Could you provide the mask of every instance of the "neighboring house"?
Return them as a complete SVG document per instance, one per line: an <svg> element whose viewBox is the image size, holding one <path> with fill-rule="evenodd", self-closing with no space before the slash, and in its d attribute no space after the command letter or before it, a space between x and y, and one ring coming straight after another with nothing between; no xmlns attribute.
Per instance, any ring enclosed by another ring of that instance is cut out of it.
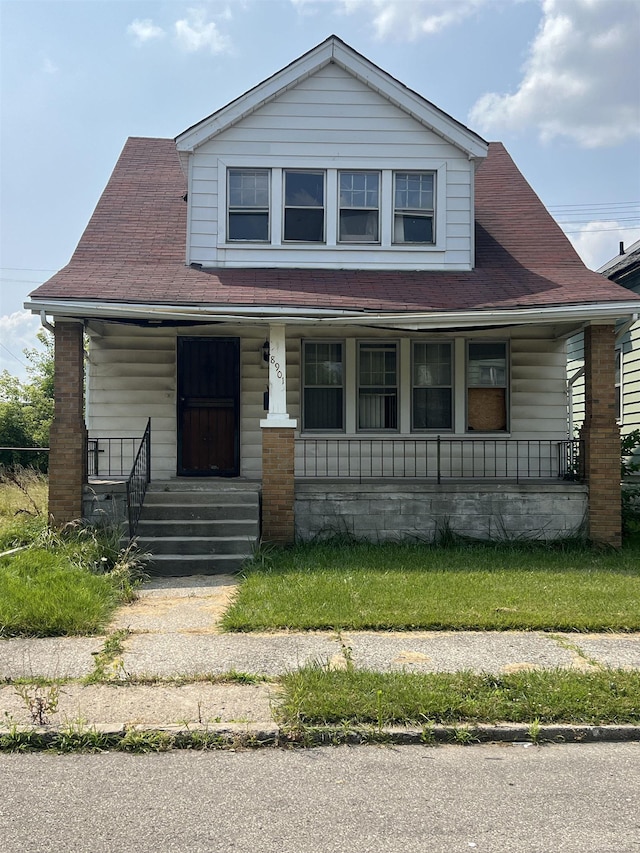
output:
<svg viewBox="0 0 640 853"><path fill-rule="evenodd" d="M624 322L619 322L616 328L615 359L616 418L623 436L640 428L640 324L636 315ZM573 433L581 426L584 415L583 335L579 334L568 341L568 362L570 425ZM621 242L619 253L599 268L597 272L640 296L640 240L625 249Z"/></svg>
<svg viewBox="0 0 640 853"><path fill-rule="evenodd" d="M91 441L140 435L151 418L151 479L160 482L199 477L221 487L230 479L254 482L261 488L263 537L274 542L335 531L376 538L432 536L438 526L480 536L557 536L575 531L587 514L591 539L620 543L618 431L612 413L614 327L640 307L640 298L586 268L500 143L489 143L335 38L331 37L281 71L174 139L129 139L70 263L31 295L28 307L55 325L57 410L51 439L50 510L58 524L81 514L87 439L83 414L82 331L89 336L86 421ZM586 370L590 412L583 453L566 440L566 339L585 328L589 346ZM577 474L585 465L586 485Z"/></svg>

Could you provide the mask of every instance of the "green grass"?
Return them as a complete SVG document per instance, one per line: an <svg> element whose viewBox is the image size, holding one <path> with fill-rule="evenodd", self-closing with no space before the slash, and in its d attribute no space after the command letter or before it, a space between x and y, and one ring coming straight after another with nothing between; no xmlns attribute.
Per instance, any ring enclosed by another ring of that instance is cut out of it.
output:
<svg viewBox="0 0 640 853"><path fill-rule="evenodd" d="M104 627L122 597L117 581L110 574L96 575L85 567L71 564L68 554L33 548L0 560L0 636L51 636L95 633Z"/></svg>
<svg viewBox="0 0 640 853"><path fill-rule="evenodd" d="M79 524L71 525L61 534L47 530L47 479L28 470L7 471L0 479L0 552L24 545L30 545L26 550L0 558L0 637L15 636L52 636L96 633L104 628L117 605L134 597L135 580L146 557L131 550L121 553L119 549L119 530L97 530Z"/></svg>
<svg viewBox="0 0 640 853"><path fill-rule="evenodd" d="M46 526L47 514L47 478L35 472L24 470L16 478L16 483L4 477L0 478L0 552L31 543L37 539Z"/></svg>
<svg viewBox="0 0 640 853"><path fill-rule="evenodd" d="M499 676L467 672L423 674L399 672L383 673L360 670L330 670L316 666L309 666L282 676L283 692L276 710L281 722L294 728L313 725L373 725L489 722L602 724L623 723L640 724L640 672L610 669L584 674L568 670L525 671Z"/></svg>
<svg viewBox="0 0 640 853"><path fill-rule="evenodd" d="M247 569L236 598L222 621L227 631L340 629L355 630L468 630L640 631L640 538L629 540L621 551L595 550L580 544L550 547L529 545L468 545L437 547L431 545L339 543L313 544L274 550L257 558Z"/></svg>

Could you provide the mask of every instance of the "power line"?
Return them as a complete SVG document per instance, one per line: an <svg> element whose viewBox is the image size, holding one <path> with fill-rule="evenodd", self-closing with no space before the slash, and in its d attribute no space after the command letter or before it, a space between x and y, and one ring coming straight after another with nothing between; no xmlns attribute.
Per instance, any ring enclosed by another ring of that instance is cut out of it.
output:
<svg viewBox="0 0 640 853"><path fill-rule="evenodd" d="M3 344L0 341L0 347L4 350L24 367L26 368L29 366L25 363L10 350Z"/></svg>
<svg viewBox="0 0 640 853"><path fill-rule="evenodd" d="M565 234L585 234L608 233L614 233L622 231L633 231L640 230L640 225L636 226L629 226L617 228L610 228L586 229L568 230L562 229Z"/></svg>

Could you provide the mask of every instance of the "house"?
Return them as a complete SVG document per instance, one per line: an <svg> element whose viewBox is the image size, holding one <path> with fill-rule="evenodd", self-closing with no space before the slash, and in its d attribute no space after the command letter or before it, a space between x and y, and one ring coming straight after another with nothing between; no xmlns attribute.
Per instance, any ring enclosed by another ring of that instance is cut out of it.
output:
<svg viewBox="0 0 640 853"><path fill-rule="evenodd" d="M87 478L87 445L132 458L148 422L151 426L144 467L161 490L193 482L222 490L232 483L252 483L261 493L262 537L282 543L334 531L375 538L430 537L441 527L485 537L556 537L575 532L586 518L591 539L620 544L619 437L614 412L614 329L639 309L640 297L586 268L500 143L486 141L333 36L240 97L172 139L129 138L70 263L30 295L28 307L56 329L56 415L51 435L50 512L58 524L80 515ZM566 417L566 340L584 329L587 415L581 441L568 440ZM84 420L83 331L89 338ZM127 451L123 435L137 438Z"/></svg>
<svg viewBox="0 0 640 853"><path fill-rule="evenodd" d="M635 312L630 318L617 324L615 343L615 403L616 419L623 436L640 428L640 325L637 321L639 312ZM584 388L583 337L581 333L568 340L569 409L571 430L575 432L581 426L584 414ZM625 249L621 242L619 253L598 269L598 273L626 288L634 294L640 294L640 240Z"/></svg>

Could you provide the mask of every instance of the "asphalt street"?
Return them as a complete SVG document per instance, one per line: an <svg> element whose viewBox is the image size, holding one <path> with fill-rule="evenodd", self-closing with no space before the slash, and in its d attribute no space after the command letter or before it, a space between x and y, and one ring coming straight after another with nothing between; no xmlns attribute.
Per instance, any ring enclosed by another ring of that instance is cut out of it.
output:
<svg viewBox="0 0 640 853"><path fill-rule="evenodd" d="M588 744L538 747L531 744L429 747L328 747L304 750L265 749L257 751L174 752L148 755L104 754L52 754L0 755L0 849L5 853L115 853L187 853L391 853L476 851L484 853L634 853L640 852L640 743L623 744Z"/></svg>

